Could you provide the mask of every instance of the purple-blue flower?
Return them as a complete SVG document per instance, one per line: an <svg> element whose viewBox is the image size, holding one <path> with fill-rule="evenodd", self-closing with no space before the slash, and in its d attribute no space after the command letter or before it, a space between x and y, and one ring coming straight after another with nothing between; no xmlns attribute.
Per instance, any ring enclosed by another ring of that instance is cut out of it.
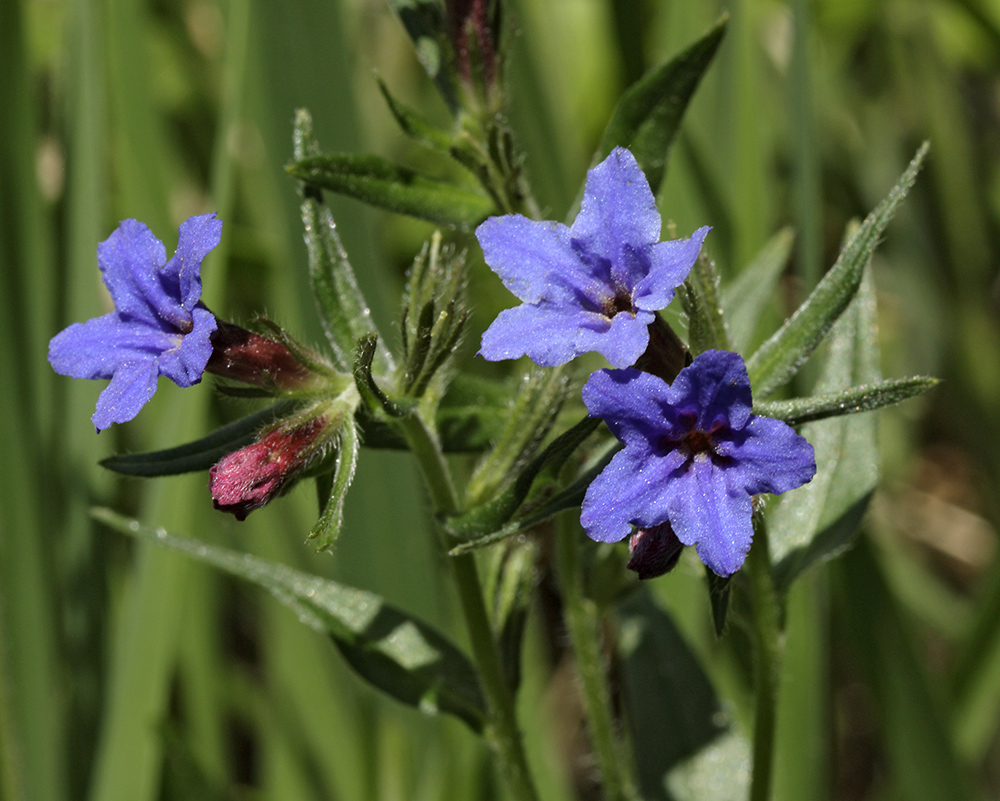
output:
<svg viewBox="0 0 1000 801"><path fill-rule="evenodd" d="M661 219L647 180L630 151L619 147L589 172L580 211L571 227L552 221L534 221L517 214L489 218L475 230L487 263L524 304L501 312L484 334L479 354L491 362L526 355L541 366L562 365L583 352L598 351L615 367L631 366L645 350L649 340L648 327L657 312L666 307L696 261L709 227L700 228L688 239L660 242Z"/></svg>
<svg viewBox="0 0 1000 801"><path fill-rule="evenodd" d="M178 247L173 257L167 262L165 248L144 223L126 219L97 249L99 267L114 304L113 312L82 323L74 323L51 339L48 357L55 372L75 378L112 379L100 395L92 419L98 431L132 419L155 392L159 375L165 375L183 388L199 382L212 351L210 336L216 329L216 318L199 303L202 288L200 275L201 261L220 242L222 224L212 213L189 218L180 226Z"/></svg>
<svg viewBox="0 0 1000 801"><path fill-rule="evenodd" d="M696 545L699 558L719 576L729 576L741 567L752 541L752 495L759 493L782 493L809 482L816 471L813 447L783 421L752 414L751 388L744 362L737 353L707 350L681 371L671 386L655 376L633 369L596 371L583 388L583 398L591 416L600 416L625 446L591 484L583 501L581 521L591 539L608 542L618 541L629 534L633 525L646 530L668 521L681 544Z"/></svg>

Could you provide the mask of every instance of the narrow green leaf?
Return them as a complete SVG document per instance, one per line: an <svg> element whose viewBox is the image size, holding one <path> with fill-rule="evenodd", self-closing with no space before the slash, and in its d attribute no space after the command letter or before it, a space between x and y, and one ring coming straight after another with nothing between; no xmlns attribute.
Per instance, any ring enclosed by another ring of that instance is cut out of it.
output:
<svg viewBox="0 0 1000 801"><path fill-rule="evenodd" d="M700 39L669 61L652 69L624 92L606 129L593 163L601 161L617 146L626 147L632 152L646 175L654 194L658 192L664 173L669 151L680 125L682 117L693 94L710 64L725 32L729 15L724 16Z"/></svg>
<svg viewBox="0 0 1000 801"><path fill-rule="evenodd" d="M495 549L484 571L484 592L490 603L491 620L498 637L504 669L510 687L515 689L520 685L521 671L521 651L525 626L536 581L537 542L529 538L518 541L509 540L504 548Z"/></svg>
<svg viewBox="0 0 1000 801"><path fill-rule="evenodd" d="M329 494L319 519L309 532L309 539L315 539L317 551L330 550L338 537L343 524L343 514L346 495L354 478L360 445L356 426L348 421L342 425L338 435L336 460Z"/></svg>
<svg viewBox="0 0 1000 801"><path fill-rule="evenodd" d="M510 520L527 496L537 476L544 468L557 469L562 466L573 452L603 422L598 418L587 417L555 439L519 473L516 479L501 494L462 514L444 520L444 528L460 540L495 532Z"/></svg>
<svg viewBox="0 0 1000 801"><path fill-rule="evenodd" d="M449 551L450 555L455 556L492 545L528 530L550 519L559 513L568 509L580 507L591 482L607 465L613 456L622 446L617 440L609 440L597 456L576 480L518 520L506 524L495 531L459 544Z"/></svg>
<svg viewBox="0 0 1000 801"><path fill-rule="evenodd" d="M706 579L708 586L714 631L717 637L721 637L724 633L728 614L731 589L731 582L732 576L726 577L720 577L710 569L706 567Z"/></svg>
<svg viewBox="0 0 1000 801"><path fill-rule="evenodd" d="M567 395L568 381L565 369L533 367L525 376L516 392L502 433L491 450L477 466L466 487L466 505L474 505L491 496L515 474L518 467L532 457L543 439L548 434Z"/></svg>
<svg viewBox="0 0 1000 801"><path fill-rule="evenodd" d="M775 566L775 582L779 593L785 592L795 578L815 562L829 557L845 546L855 532L878 479L878 458L876 442L877 421L873 414L831 418L803 426L801 434L814 446L818 473L809 484L781 496L779 503L768 514L772 562ZM817 395L837 394L854 385L879 382L877 335L875 324L875 293L870 271L865 271L861 286L853 302L835 326L830 339L830 352L817 385Z"/></svg>
<svg viewBox="0 0 1000 801"><path fill-rule="evenodd" d="M398 418L406 416L415 408L414 404L400 404L390 399L378 385L372 374L372 363L377 350L378 340L376 334L371 334L359 340L357 344L353 373L355 384L362 399L367 403L370 410L376 413L382 412L393 418Z"/></svg>
<svg viewBox="0 0 1000 801"><path fill-rule="evenodd" d="M153 529L108 509L99 508L92 511L94 517L118 532L150 541L207 563L226 573L258 585L294 611L303 623L328 636L359 675L386 693L429 714L444 712L457 716L476 731L481 731L485 721L485 708L475 668L458 648L434 629L384 602L379 596L239 552L173 536L161 529Z"/></svg>
<svg viewBox="0 0 1000 801"><path fill-rule="evenodd" d="M461 187L446 181L435 179L396 165L378 156L361 154L327 154L299 159L286 168L290 174L312 185L343 194L381 208L463 230L470 230L495 211L495 205L489 197L477 191Z"/></svg>
<svg viewBox="0 0 1000 801"><path fill-rule="evenodd" d="M452 378L437 411L436 424L442 448L447 452L480 453L491 447L503 433L510 410L509 405L513 385L458 372ZM362 406L358 412L358 422L361 428L364 446L372 448L406 449L405 439L383 420L376 419Z"/></svg>
<svg viewBox="0 0 1000 801"><path fill-rule="evenodd" d="M710 681L669 615L657 605L646 588L640 588L621 604L618 649L623 665L624 695L642 797L651 801L668 801L665 778L672 768L718 738L728 727L721 706Z"/></svg>
<svg viewBox="0 0 1000 801"><path fill-rule="evenodd" d="M752 343L761 317L768 303L773 300L778 281L788 262L794 240L794 231L790 228L784 228L771 238L752 261L743 269L732 283L722 291L722 305L733 350L742 353L746 351Z"/></svg>
<svg viewBox="0 0 1000 801"><path fill-rule="evenodd" d="M434 150L445 153L449 153L454 143L454 137L447 132L433 125L422 118L414 111L395 99L390 92L386 84L380 77L376 76L378 86L394 118L406 135L426 146Z"/></svg>
<svg viewBox="0 0 1000 801"><path fill-rule="evenodd" d="M778 331L755 352L747 364L755 395L764 398L789 381L812 353L853 298L862 279L865 268L886 226L914 183L930 145L925 142L889 194L864 221L842 251L835 264L819 283L809 297Z"/></svg>
<svg viewBox="0 0 1000 801"><path fill-rule="evenodd" d="M827 418L859 413L888 406L918 395L936 386L940 380L930 377L913 377L901 379L892 379L855 387L844 390L785 401L762 401L754 404L753 413L783 420L793 426Z"/></svg>
<svg viewBox="0 0 1000 801"><path fill-rule="evenodd" d="M442 4L437 0L388 0L388 5L399 18L412 41L419 61L434 82L452 113L456 115L459 107L453 73L451 48L448 42Z"/></svg>
<svg viewBox="0 0 1000 801"><path fill-rule="evenodd" d="M719 277L714 262L702 251L685 281L680 292L681 300L688 319L688 346L694 356L710 349L730 350L730 345L719 297Z"/></svg>
<svg viewBox="0 0 1000 801"><path fill-rule="evenodd" d="M173 448L146 453L113 455L100 461L101 466L124 475L151 477L171 475L207 470L224 456L253 442L260 430L281 418L290 415L298 404L294 401L283 401L217 429L204 438Z"/></svg>
<svg viewBox="0 0 1000 801"><path fill-rule="evenodd" d="M303 185L301 211L308 254L310 283L322 326L340 367L346 371L353 367L355 343L363 337L377 332L368 305L361 291L329 210L323 202L321 193ZM307 111L299 109L296 114L294 134L294 156L297 161L319 155L319 147L313 136L311 117ZM381 373L388 373L392 367L391 356L382 348L377 354L376 369Z"/></svg>

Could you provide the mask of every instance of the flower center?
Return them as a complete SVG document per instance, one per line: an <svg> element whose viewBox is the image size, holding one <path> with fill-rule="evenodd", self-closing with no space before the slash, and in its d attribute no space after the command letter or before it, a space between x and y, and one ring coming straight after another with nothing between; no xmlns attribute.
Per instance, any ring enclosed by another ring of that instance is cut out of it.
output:
<svg viewBox="0 0 1000 801"><path fill-rule="evenodd" d="M701 454L705 454L715 463L727 462L727 458L717 451L713 436L725 426L719 422L712 426L711 430L707 432L691 427L689 431L678 439L664 436L659 443L665 452L680 450L690 460Z"/></svg>
<svg viewBox="0 0 1000 801"><path fill-rule="evenodd" d="M611 318L620 312L625 312L634 313L631 293L623 288L617 288L614 296L604 300L601 311L606 317Z"/></svg>

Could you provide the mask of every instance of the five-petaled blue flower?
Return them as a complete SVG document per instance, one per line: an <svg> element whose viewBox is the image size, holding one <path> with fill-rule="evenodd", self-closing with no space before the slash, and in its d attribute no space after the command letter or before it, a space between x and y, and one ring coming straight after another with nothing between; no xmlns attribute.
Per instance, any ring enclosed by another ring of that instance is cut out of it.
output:
<svg viewBox="0 0 1000 801"><path fill-rule="evenodd" d="M782 493L811 481L816 469L813 448L783 421L752 414L751 388L744 362L737 353L707 350L681 371L671 386L655 376L633 369L596 371L583 388L583 398L591 416L600 416L625 447L590 485L583 503L581 521L591 539L615 542L630 534L632 524L645 530L668 521L682 544L696 545L699 558L719 576L729 576L741 567L752 541L752 494Z"/></svg>
<svg viewBox="0 0 1000 801"><path fill-rule="evenodd" d="M630 151L619 147L588 173L581 209L571 228L556 222L537 222L516 214L489 218L475 230L486 261L523 305L502 312L483 335L480 354L491 361L527 356L541 366L558 366L587 351L598 351L615 367L631 366L646 349L649 339L648 327L657 312L666 307L696 261L709 227L698 228L690 239L659 242L661 220L647 180Z"/></svg>
<svg viewBox="0 0 1000 801"><path fill-rule="evenodd" d="M76 378L112 379L100 395L92 419L98 431L132 419L155 392L159 375L167 376L182 388L199 382L212 352L210 338L217 325L212 313L199 304L202 288L200 275L201 261L220 242L222 224L212 213L189 218L180 226L178 246L174 256L167 262L165 247L143 223L127 219L96 249L102 277L114 303L114 311L83 323L74 323L50 340L48 359L56 372Z"/></svg>

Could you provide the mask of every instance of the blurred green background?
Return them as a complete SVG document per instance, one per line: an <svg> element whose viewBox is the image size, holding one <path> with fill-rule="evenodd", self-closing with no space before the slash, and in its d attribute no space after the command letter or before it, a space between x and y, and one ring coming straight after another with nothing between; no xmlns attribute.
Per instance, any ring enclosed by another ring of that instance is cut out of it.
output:
<svg viewBox="0 0 1000 801"><path fill-rule="evenodd" d="M265 596L173 555L128 541L90 521L88 508L106 504L178 533L245 550L363 587L464 637L422 509L422 492L406 455L364 451L343 534L332 557L303 544L317 505L308 484L240 524L212 510L204 474L146 482L107 474L96 462L109 453L163 447L196 438L244 409L204 385L185 393L166 382L136 420L96 436L89 419L102 382L74 382L53 374L45 359L48 338L66 325L107 311L94 250L124 217L144 220L173 252L178 224L192 214L215 210L224 221L223 242L205 262L206 302L237 323L262 310L308 341L322 340L308 291L295 185L285 174L294 109L308 106L324 149L378 154L440 170L398 132L375 85L376 70L399 97L442 122L447 116L397 20L378 0L103 0L3 0L0 4L0 544L0 798L141 801L148 799L502 799L484 747L455 720L432 719L379 697L345 668L327 642ZM934 374L946 380L930 395L880 414L884 480L854 549L797 584L789 602L776 778L779 799L982 799L1000 797L1000 565L995 542L1000 512L1000 353L996 259L1000 202L1000 6L987 0L734 0L730 4L631 0L517 0L508 4L509 111L537 197L552 218L565 216L621 89L703 33L725 9L732 15L728 34L687 115L659 201L682 233L711 223L709 249L726 277L734 276L780 227L795 227L795 251L772 314L776 324L833 261L845 226L882 199L922 140L932 141L931 159L875 258L885 375ZM534 620L527 655L529 681L521 697L528 749L546 798L573 797L579 714ZM430 227L331 198L342 237L381 328L391 334L403 274ZM653 586L735 710L748 705L729 655L711 636L701 574L688 565ZM481 262L474 269L475 341L496 310L510 302Z"/></svg>

